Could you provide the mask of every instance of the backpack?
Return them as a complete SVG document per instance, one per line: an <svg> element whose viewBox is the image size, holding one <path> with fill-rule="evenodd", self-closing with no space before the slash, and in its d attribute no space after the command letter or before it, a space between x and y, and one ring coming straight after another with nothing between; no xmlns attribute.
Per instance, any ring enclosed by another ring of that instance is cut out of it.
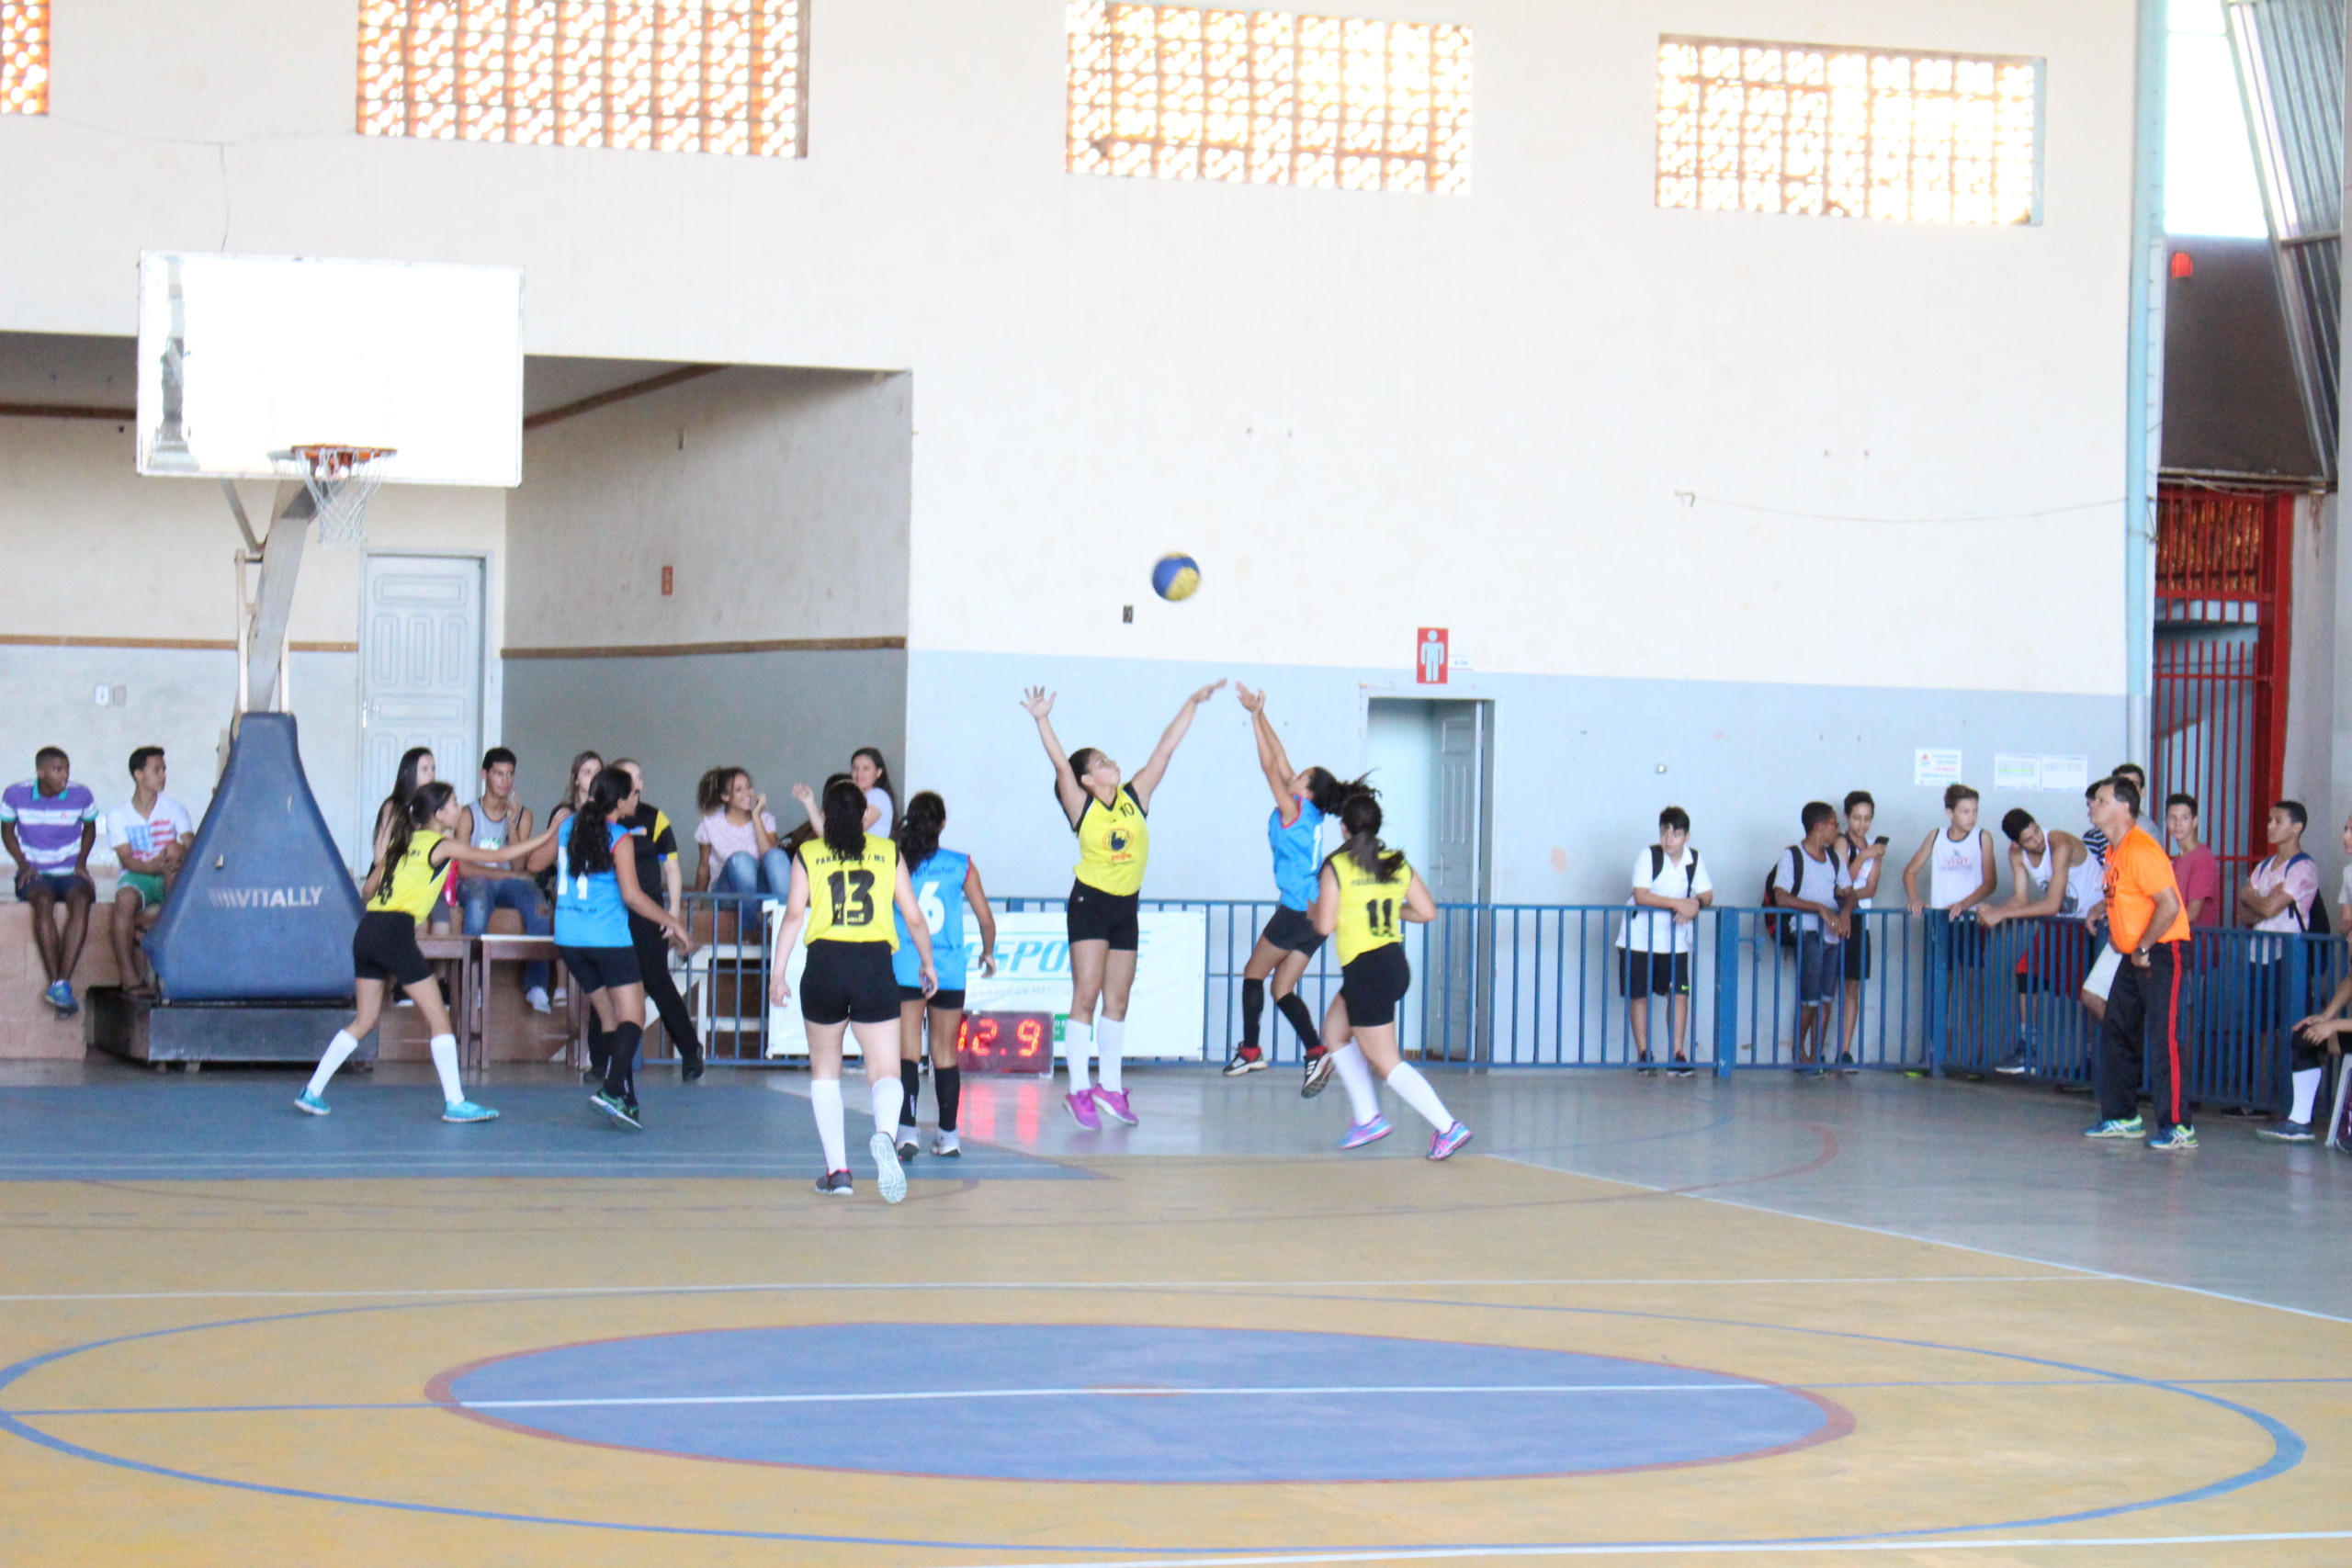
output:
<svg viewBox="0 0 2352 1568"><path fill-rule="evenodd" d="M1782 860L1778 855L1765 880L1762 899L1766 911L1763 917L1763 931L1782 948L1792 950L1798 946L1798 913L1773 908L1773 895L1778 886L1778 873ZM1794 886L1785 890L1797 891L1803 885L1802 866L1791 860ZM1786 853L1790 856L1801 856L1801 846L1790 845Z"/></svg>
<svg viewBox="0 0 2352 1568"><path fill-rule="evenodd" d="M2328 934L2332 933L2332 924L2327 908L2325 890L2324 886L2315 890L2308 920L2303 917L2300 906L2290 900L2290 908L2295 912L2299 928L2307 933ZM2299 863L2312 861L2313 857L2306 852L2299 852L2282 866L2282 886L2284 874Z"/></svg>

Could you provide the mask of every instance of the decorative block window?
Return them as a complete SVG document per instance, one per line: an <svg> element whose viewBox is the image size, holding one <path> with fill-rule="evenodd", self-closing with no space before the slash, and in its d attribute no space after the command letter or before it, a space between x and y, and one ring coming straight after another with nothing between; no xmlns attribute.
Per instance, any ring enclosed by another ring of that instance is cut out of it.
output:
<svg viewBox="0 0 2352 1568"><path fill-rule="evenodd" d="M792 157L805 153L805 21L800 0L361 0L357 129L369 135Z"/></svg>
<svg viewBox="0 0 2352 1568"><path fill-rule="evenodd" d="M1067 167L1073 172L1375 190L1467 193L1470 180L1471 30L1467 26L1357 19L1102 0L1073 0L1069 14Z"/></svg>
<svg viewBox="0 0 2352 1568"><path fill-rule="evenodd" d="M1667 36L1659 43L1656 201L1660 207L1978 224L2027 224L2040 221L2041 62L2029 59Z"/></svg>
<svg viewBox="0 0 2352 1568"><path fill-rule="evenodd" d="M0 113L45 115L49 110L50 0L0 0Z"/></svg>

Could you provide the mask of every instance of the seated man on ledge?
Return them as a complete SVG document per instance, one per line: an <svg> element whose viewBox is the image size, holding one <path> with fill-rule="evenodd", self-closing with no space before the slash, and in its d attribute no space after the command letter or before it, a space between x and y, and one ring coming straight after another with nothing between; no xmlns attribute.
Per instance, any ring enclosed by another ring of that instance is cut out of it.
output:
<svg viewBox="0 0 2352 1568"><path fill-rule="evenodd" d="M61 748L44 747L36 753L36 776L0 791L0 841L16 863L15 896L30 906L34 936L48 981L43 998L63 1017L79 1010L71 983L85 938L96 890L85 863L96 840L99 811L89 787L70 782L70 759ZM66 911L62 932L52 915L61 900Z"/></svg>
<svg viewBox="0 0 2352 1568"><path fill-rule="evenodd" d="M486 933L492 911L503 907L518 912L526 935L548 936L552 921L537 883L519 859L492 863L460 863L457 891L463 916L461 931L469 937ZM532 812L514 796L516 757L503 746L491 748L483 756L481 772L481 794L461 815L458 834L476 848L495 849L532 838ZM538 959L526 964L524 978L526 1002L536 1012L549 1013L549 963Z"/></svg>
<svg viewBox="0 0 2352 1568"><path fill-rule="evenodd" d="M132 798L109 809L104 818L107 841L121 867L110 934L122 988L136 995L153 997L158 990L152 976L142 972L139 936L160 917L169 888L192 842L196 827L187 807L164 792L168 773L163 748L144 745L130 754L130 772L135 787Z"/></svg>

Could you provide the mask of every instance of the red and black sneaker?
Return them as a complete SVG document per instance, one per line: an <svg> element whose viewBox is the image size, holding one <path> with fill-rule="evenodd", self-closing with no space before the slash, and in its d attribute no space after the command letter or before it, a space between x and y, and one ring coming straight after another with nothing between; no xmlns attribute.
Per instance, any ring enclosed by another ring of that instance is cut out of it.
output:
<svg viewBox="0 0 2352 1568"><path fill-rule="evenodd" d="M1249 1044L1236 1045L1223 1069L1224 1076L1234 1077L1263 1069L1269 1065L1260 1047Z"/></svg>
<svg viewBox="0 0 2352 1568"><path fill-rule="evenodd" d="M1312 1098L1319 1094L1329 1083L1335 1068L1335 1058L1328 1048L1318 1047L1306 1053L1301 1098Z"/></svg>

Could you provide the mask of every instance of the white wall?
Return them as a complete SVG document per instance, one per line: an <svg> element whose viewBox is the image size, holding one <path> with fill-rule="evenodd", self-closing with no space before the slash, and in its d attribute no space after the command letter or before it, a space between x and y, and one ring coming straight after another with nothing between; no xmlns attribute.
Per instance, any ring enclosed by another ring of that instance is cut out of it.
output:
<svg viewBox="0 0 2352 1568"><path fill-rule="evenodd" d="M80 0L57 9L52 118L0 120L13 222L0 266L0 329L129 332L136 252L166 246L522 264L533 352L916 370L910 642L914 648L1402 667L1415 625L1449 624L1480 668L1511 672L2120 694L2122 680L2120 505L1989 524L1844 524L1735 510L1717 501L1841 515L1937 520L2119 501L2122 491L2132 0L1986 0L1898 9L1851 0L1457 0L1442 10L1476 28L1475 195L1455 198L1112 180L1064 173L1061 0L880 1L825 6L812 34L809 159L784 161L362 139L352 133L356 6L290 0ZM1660 31L1986 51L2047 58L2045 223L2003 231L1660 211L1652 205L1655 47ZM1147 599L1148 561L1177 547L1201 558L1209 586L1180 610Z"/></svg>

